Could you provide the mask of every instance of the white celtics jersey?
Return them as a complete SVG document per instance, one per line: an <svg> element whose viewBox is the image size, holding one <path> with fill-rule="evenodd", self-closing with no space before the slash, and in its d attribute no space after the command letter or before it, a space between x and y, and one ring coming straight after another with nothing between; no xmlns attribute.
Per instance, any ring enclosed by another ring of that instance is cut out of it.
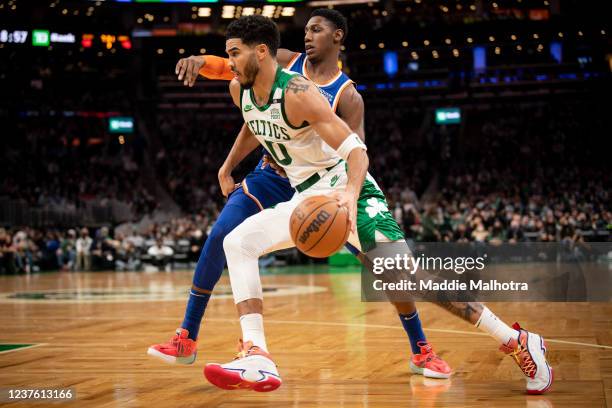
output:
<svg viewBox="0 0 612 408"><path fill-rule="evenodd" d="M284 98L287 84L289 80L298 74L278 67L275 79L267 104L259 107L255 102L255 97L252 89L241 89L241 109L245 123L278 164L282 166L286 173L293 188L295 188L315 174L323 171L337 164L341 159L337 153L323 141L308 123L303 123L299 127L295 127L288 123L284 107Z"/></svg>

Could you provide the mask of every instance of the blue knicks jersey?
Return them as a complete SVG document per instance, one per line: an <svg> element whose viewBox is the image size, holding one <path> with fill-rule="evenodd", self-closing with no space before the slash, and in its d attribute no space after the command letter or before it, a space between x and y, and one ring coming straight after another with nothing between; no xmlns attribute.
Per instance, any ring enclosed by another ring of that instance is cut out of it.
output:
<svg viewBox="0 0 612 408"><path fill-rule="evenodd" d="M315 82L321 93L329 102L334 112L336 111L342 92L349 86L353 84L353 81L343 72L339 70L338 74L330 81L324 84L319 84ZM310 80L306 70L307 55L304 53L300 53L295 56L287 66L286 69L300 74ZM283 178L276 174L274 170L269 165L265 169L261 169L262 162L261 160L255 170L256 174L261 171L278 178ZM262 154L268 154L266 150L262 149Z"/></svg>
<svg viewBox="0 0 612 408"><path fill-rule="evenodd" d="M347 87L353 84L353 81L343 72L339 70L338 74L330 81L324 84L319 84L314 81L321 93L329 102L334 112L336 111L339 100L342 93ZM306 70L307 55L305 53L301 53L294 57L285 69L298 73L312 81Z"/></svg>

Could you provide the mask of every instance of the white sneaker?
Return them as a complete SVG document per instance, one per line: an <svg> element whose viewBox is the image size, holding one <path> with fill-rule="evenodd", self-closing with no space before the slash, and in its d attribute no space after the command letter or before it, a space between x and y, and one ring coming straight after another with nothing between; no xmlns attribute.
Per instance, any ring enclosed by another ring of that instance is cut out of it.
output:
<svg viewBox="0 0 612 408"><path fill-rule="evenodd" d="M553 371L545 358L546 348L544 340L540 335L523 330L518 323L514 323L513 328L519 331L519 335L517 339L511 339L509 344L500 346L500 350L512 356L525 376L527 384L527 394L542 394L549 390L553 382Z"/></svg>
<svg viewBox="0 0 612 408"><path fill-rule="evenodd" d="M212 384L220 388L228 390L243 389L250 389L260 392L268 392L277 389L282 383L275 364L272 360L270 354L253 345L251 341L244 343L240 340L239 347L239 351L235 359L231 362L224 364L207 363L204 369L204 375Z"/></svg>

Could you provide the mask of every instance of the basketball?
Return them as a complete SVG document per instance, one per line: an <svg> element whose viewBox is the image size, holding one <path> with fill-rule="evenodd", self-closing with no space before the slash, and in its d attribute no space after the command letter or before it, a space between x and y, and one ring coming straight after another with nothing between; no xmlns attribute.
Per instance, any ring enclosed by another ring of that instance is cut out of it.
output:
<svg viewBox="0 0 612 408"><path fill-rule="evenodd" d="M342 248L348 238L350 227L347 208L339 206L336 199L321 195L307 198L294 209L290 219L290 231L292 239L298 249L306 255L317 258L329 257Z"/></svg>

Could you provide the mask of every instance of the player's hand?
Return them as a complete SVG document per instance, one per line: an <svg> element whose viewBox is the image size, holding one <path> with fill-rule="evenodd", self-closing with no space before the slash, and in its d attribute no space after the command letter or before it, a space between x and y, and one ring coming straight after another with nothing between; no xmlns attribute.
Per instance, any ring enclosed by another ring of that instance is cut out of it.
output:
<svg viewBox="0 0 612 408"><path fill-rule="evenodd" d="M234 191L238 186L235 182L233 177L231 176L231 172L229 172L222 166L218 173L218 178L221 190L223 196L228 197L230 193Z"/></svg>
<svg viewBox="0 0 612 408"><path fill-rule="evenodd" d="M263 157L263 164L262 168L269 165L272 169L274 169L277 174L282 177L287 177L285 170L270 156L266 154Z"/></svg>
<svg viewBox="0 0 612 408"><path fill-rule="evenodd" d="M351 232L356 233L357 209L357 196L353 193L349 191L345 190L341 191L335 192L330 196L338 200L338 204L339 206L347 208L348 212L350 228Z"/></svg>
<svg viewBox="0 0 612 408"><path fill-rule="evenodd" d="M205 61L204 56L195 56L191 56L186 58L181 58L178 62L175 69L175 73L178 77L178 81L183 81L183 84L186 86L192 87L198 77L199 71L204 65Z"/></svg>

